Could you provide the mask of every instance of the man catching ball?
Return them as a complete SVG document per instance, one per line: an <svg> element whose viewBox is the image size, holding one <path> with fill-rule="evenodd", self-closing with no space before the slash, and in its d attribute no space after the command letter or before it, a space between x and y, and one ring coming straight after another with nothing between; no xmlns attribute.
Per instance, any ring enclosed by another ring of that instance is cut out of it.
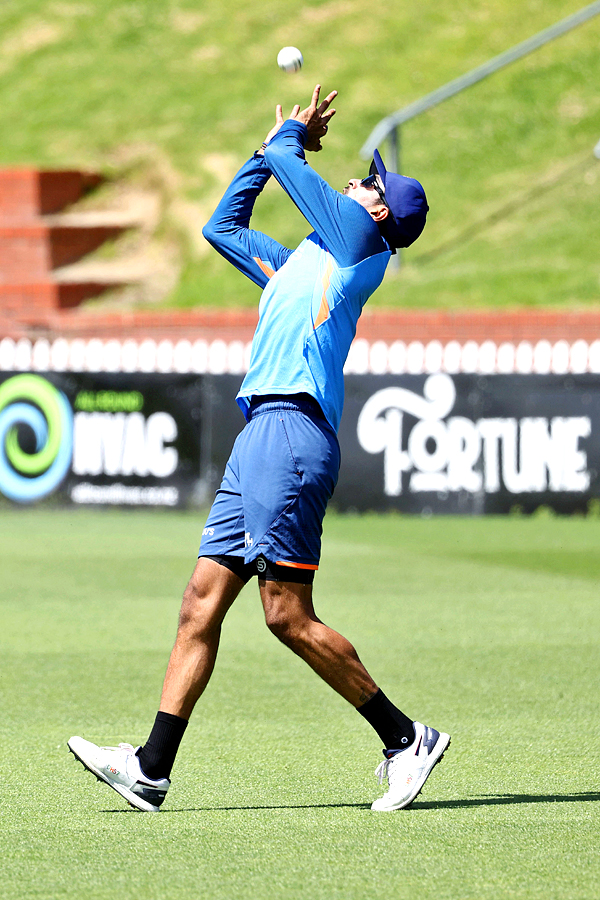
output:
<svg viewBox="0 0 600 900"><path fill-rule="evenodd" d="M166 672L159 711L147 743L136 750L129 744L105 749L75 736L68 741L70 750L91 771L139 809L157 812L170 785L169 776L189 718L213 671L223 619L246 582L256 574L268 628L368 721L384 743L384 760L376 771L381 781L387 776L388 791L371 805L373 810L396 810L411 804L450 742L450 736L416 722L396 708L366 671L351 643L316 617L311 584L319 564L323 515L337 481L340 459L337 435L344 398L343 368L362 308L382 280L392 253L415 242L424 228L428 206L419 182L387 171L377 150L367 178L350 180L341 194L330 187L306 162L305 151L319 151L335 109L330 108L335 90L321 102L318 85L306 110L296 106L286 122L278 105L275 125L260 148L239 171L204 230L204 236L226 259L263 289L249 367L236 399L248 422L235 443L202 536L197 564L184 595L177 635ZM273 175L314 229L295 251L249 227L255 200Z"/></svg>

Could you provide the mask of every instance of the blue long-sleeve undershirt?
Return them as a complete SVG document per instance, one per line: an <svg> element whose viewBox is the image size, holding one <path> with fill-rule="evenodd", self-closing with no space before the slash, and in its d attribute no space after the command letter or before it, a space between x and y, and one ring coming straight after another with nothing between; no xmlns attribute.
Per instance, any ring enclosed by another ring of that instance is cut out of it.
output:
<svg viewBox="0 0 600 900"><path fill-rule="evenodd" d="M287 120L265 149L263 156L256 154L239 171L203 231L204 236L221 254L259 286L264 288L272 274L285 263L293 251L260 232L250 229L249 225L255 202L272 174L297 206L340 267L349 267L387 249L376 224L366 210L353 199L333 189L306 162L304 148L307 132L305 125L294 120Z"/></svg>

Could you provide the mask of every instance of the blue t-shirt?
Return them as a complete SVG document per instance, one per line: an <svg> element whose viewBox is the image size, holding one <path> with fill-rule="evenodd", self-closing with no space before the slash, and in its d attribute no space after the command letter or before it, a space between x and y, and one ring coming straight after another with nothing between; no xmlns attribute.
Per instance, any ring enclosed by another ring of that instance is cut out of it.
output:
<svg viewBox="0 0 600 900"><path fill-rule="evenodd" d="M289 119L267 146L264 156L256 155L239 171L203 232L207 240L236 267L264 289L259 304L259 320L253 340L249 369L236 399L245 413L253 395L308 393L316 399L329 423L338 430L344 399L343 368L364 303L381 283L391 254L372 217L357 201L334 190L309 166L304 157L305 125ZM254 202L272 173L314 229L294 252L265 235L249 228Z"/></svg>

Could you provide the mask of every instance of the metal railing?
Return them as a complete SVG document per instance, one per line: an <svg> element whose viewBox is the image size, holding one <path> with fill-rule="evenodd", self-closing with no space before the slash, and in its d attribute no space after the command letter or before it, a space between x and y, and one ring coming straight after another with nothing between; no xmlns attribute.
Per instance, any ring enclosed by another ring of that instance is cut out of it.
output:
<svg viewBox="0 0 600 900"><path fill-rule="evenodd" d="M600 13L600 0L597 0L574 14L547 28L467 73L428 94L380 121L373 130L360 151L360 156L366 160L372 157L373 151L388 138L390 142L389 152L385 156L386 167L391 171L401 172L400 159L401 146L400 137L400 127L406 122L482 80L502 68L525 56L591 19Z"/></svg>
<svg viewBox="0 0 600 900"><path fill-rule="evenodd" d="M385 163L388 170L394 172L401 172L401 126L408 121L475 84L504 67L516 61L600 14L600 0L595 1L584 8L538 33L463 75L453 80L380 121L373 130L360 151L360 157L368 161L373 155L373 151L388 140L389 145L385 154ZM401 264L401 251L393 258L393 266L397 271ZM600 159L600 141L594 151L594 155Z"/></svg>

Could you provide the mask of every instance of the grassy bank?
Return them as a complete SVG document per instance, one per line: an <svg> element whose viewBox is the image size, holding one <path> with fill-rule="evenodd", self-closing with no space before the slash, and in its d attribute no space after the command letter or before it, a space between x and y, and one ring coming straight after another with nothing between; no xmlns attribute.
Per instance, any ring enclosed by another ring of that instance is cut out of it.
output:
<svg viewBox="0 0 600 900"><path fill-rule="evenodd" d="M580 8L582 0L528 0L516 5L508 0L466 0L460 4L430 0L374 10L367 0L296 4L286 0L250 5L237 0L173 2L106 0L49 3L43 0L4 3L0 11L0 163L96 168L121 177L135 167L158 172L166 198L164 228L173 225L180 232L183 264L178 285L164 301L168 305L252 305L258 292L214 254L197 235L232 174L259 144L269 127L277 100L289 109L295 100L307 98L315 82L339 89L338 113L323 153L311 158L320 172L336 187L366 169L357 152L379 119ZM597 90L600 19L596 19L407 125L403 134L403 169L424 181L432 208L424 237L406 254L402 274L389 273L373 304L443 307L597 304L600 297L597 219L600 165L591 152L600 135L600 103ZM262 199L255 224L292 246L306 234L306 225L275 186ZM307 64L293 77L277 70L276 51L286 43L301 46Z"/></svg>

